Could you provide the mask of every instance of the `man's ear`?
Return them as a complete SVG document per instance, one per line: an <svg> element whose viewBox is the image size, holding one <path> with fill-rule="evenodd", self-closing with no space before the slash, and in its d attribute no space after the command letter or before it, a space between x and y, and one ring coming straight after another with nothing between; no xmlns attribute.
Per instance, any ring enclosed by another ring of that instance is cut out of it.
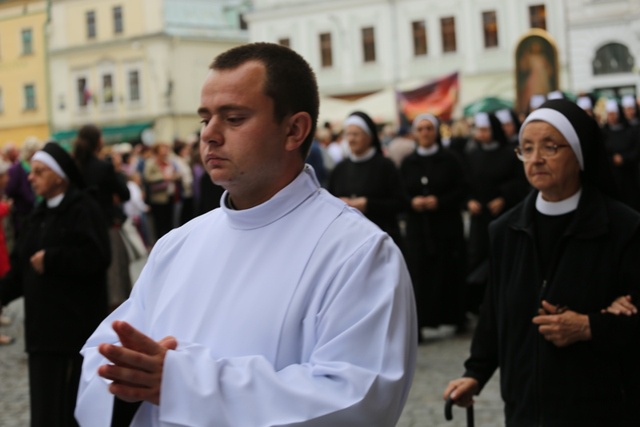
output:
<svg viewBox="0 0 640 427"><path fill-rule="evenodd" d="M287 138L285 146L286 149L292 151L299 149L311 130L312 122L310 115L306 112L299 112L292 115L288 120L289 124L288 127Z"/></svg>

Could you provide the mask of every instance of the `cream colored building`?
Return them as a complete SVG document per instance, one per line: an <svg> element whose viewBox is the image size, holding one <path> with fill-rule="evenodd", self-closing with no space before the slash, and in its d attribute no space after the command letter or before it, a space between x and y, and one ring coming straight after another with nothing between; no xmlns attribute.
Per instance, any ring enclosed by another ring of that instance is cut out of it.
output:
<svg viewBox="0 0 640 427"><path fill-rule="evenodd" d="M565 0L567 5L568 34L571 69L571 79L574 92L592 92L603 97L619 97L629 94L640 96L640 1L636 0L599 1L585 0Z"/></svg>
<svg viewBox="0 0 640 427"><path fill-rule="evenodd" d="M0 4L0 146L12 143L18 146L28 137L33 136L44 139L49 136L49 123L46 52L46 38L47 2L43 0L2 0Z"/></svg>
<svg viewBox="0 0 640 427"><path fill-rule="evenodd" d="M515 99L515 49L523 34L533 27L546 29L559 47L560 87L566 88L568 75L564 2L556 0L333 0L318 1L298 0L254 0L254 11L247 16L251 41L269 41L287 44L305 57L316 71L322 94L329 97L359 99L354 107L368 110L372 116L391 121L395 120L394 89L411 90L429 81L455 72L459 73L460 87L457 111L460 115L463 106L486 96ZM325 119L335 120L352 108L330 98L320 105Z"/></svg>
<svg viewBox="0 0 640 427"><path fill-rule="evenodd" d="M126 0L51 0L50 45L50 70L53 125L56 139L68 143L83 124L93 123L101 127L107 143L139 140L148 133L150 139L171 141L175 138L185 138L199 130L198 108L200 87L212 59L219 53L233 46L246 42L248 33L240 27L240 15L243 5L238 0Z"/></svg>

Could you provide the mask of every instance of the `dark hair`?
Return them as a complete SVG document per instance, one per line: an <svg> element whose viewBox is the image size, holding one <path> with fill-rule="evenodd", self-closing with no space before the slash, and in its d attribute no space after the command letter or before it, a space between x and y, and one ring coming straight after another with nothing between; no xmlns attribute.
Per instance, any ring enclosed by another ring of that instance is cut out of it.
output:
<svg viewBox="0 0 640 427"><path fill-rule="evenodd" d="M305 160L314 137L319 111L319 94L315 75L309 64L297 53L289 48L273 43L258 42L242 45L231 49L217 56L210 65L211 70L231 70L251 61L258 61L264 65L266 72L266 80L264 86L264 93L274 101L274 112L275 118L279 123L289 114L294 114L300 112L306 112L311 116L312 126L301 147L301 156Z"/></svg>
<svg viewBox="0 0 640 427"><path fill-rule="evenodd" d="M101 138L101 130L96 126L92 124L88 124L81 127L74 142L74 147L73 156L78 167L81 173L84 175L86 165L91 156L94 154L99 146Z"/></svg>

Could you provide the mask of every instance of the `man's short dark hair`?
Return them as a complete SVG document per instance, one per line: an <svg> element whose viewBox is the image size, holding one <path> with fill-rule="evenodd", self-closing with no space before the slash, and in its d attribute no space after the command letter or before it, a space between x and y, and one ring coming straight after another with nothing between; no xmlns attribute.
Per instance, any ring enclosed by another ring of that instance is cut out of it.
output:
<svg viewBox="0 0 640 427"><path fill-rule="evenodd" d="M216 70L232 70L250 61L257 61L264 64L266 71L265 94L273 99L275 119L279 123L289 114L294 114L300 112L306 112L311 116L312 126L309 134L304 141L301 147L301 155L306 158L315 134L316 125L319 113L319 94L315 75L309 64L298 53L287 47L271 43L259 42L242 45L231 49L217 56L211 64L209 69Z"/></svg>

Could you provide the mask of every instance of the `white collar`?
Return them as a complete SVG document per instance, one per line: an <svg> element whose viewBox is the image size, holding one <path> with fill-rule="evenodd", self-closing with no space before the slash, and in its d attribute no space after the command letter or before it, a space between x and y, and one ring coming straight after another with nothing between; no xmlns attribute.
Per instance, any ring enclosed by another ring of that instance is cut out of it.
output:
<svg viewBox="0 0 640 427"><path fill-rule="evenodd" d="M64 197L65 193L62 193L58 195L46 200L47 206L49 208L54 208L60 205Z"/></svg>
<svg viewBox="0 0 640 427"><path fill-rule="evenodd" d="M377 151L375 147L371 147L369 150L362 155L359 156L354 154L350 152L349 155L350 160L356 163L359 163L364 162L372 158L373 158Z"/></svg>
<svg viewBox="0 0 640 427"><path fill-rule="evenodd" d="M494 141L487 143L479 143L480 148L485 151L493 151L497 150L500 146L500 144L498 142Z"/></svg>
<svg viewBox="0 0 640 427"><path fill-rule="evenodd" d="M424 157L425 156L429 156L433 155L439 151L439 146L436 144L432 145L434 146L428 147L424 147L418 146L416 149L417 154Z"/></svg>
<svg viewBox="0 0 640 427"><path fill-rule="evenodd" d="M539 191L536 200L536 207L537 211L544 215L555 216L563 215L576 210L577 209L582 190L581 187L578 192L566 199L556 202L545 201L542 197L541 193Z"/></svg>
<svg viewBox="0 0 640 427"><path fill-rule="evenodd" d="M305 167L297 177L289 184L268 200L261 204L247 209L239 210L235 210L229 207L227 202L228 196L228 191L224 192L221 198L221 202L220 207L225 214L231 227L237 229L243 229L247 230L259 228L275 222L293 210L308 198L320 190L320 185L313 170L309 165L305 165Z"/></svg>

